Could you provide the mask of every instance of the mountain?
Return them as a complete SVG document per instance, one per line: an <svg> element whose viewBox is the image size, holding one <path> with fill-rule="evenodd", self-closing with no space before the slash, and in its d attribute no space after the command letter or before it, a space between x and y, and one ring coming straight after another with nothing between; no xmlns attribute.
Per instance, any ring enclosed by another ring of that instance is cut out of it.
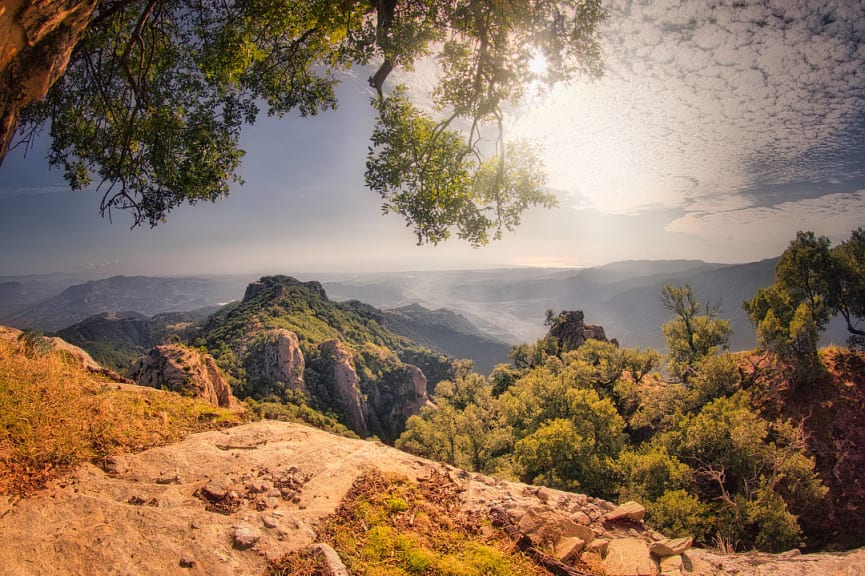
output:
<svg viewBox="0 0 865 576"><path fill-rule="evenodd" d="M393 441L404 429L406 420L427 403L427 392L444 378L454 378L452 360L382 326L380 311L361 303L332 303L319 282L302 282L287 276L266 276L248 286L242 300L218 310L190 332L191 345L208 349L222 369L234 379L236 394L242 398L291 400L299 395L310 399L313 407L321 412L336 414L342 422L361 436L375 435L386 441Z"/></svg>
<svg viewBox="0 0 865 576"><path fill-rule="evenodd" d="M77 323L57 331L55 335L68 342L87 350L100 364L122 373L127 371L131 363L152 347L166 343L171 339L181 340L185 329L202 320L218 309L216 305L189 312L175 312L159 314L149 317L132 311L123 313L105 312L88 317Z"/></svg>
<svg viewBox="0 0 865 576"><path fill-rule="evenodd" d="M241 277L212 277L165 278L140 276L115 276L107 279L90 281L70 286L57 295L37 302L4 316L1 321L5 324L21 328L34 328L46 331L55 331L83 320L92 315L107 312L117 312L133 311L146 316L167 312L186 311L227 302L238 298L249 279Z"/></svg>
<svg viewBox="0 0 865 576"><path fill-rule="evenodd" d="M543 321L546 310L583 310L587 321L605 326L608 337L616 338L623 346L666 350L661 326L673 317L660 302L661 289L668 284L676 285L691 284L700 302L720 305L720 315L731 322L734 331L731 343L733 350L752 349L756 343L755 330L741 309L741 303L754 295L759 288L772 284L778 258L743 264L721 264L687 260L618 262L603 266L576 270L540 269L428 272L357 275L341 280L333 279L323 285L335 298L352 299L363 296L385 308L399 308L415 303L433 309L444 307L463 315L489 337L511 344L530 342L544 335ZM847 339L843 329L836 321L828 327L824 342L842 343Z"/></svg>
<svg viewBox="0 0 865 576"><path fill-rule="evenodd" d="M413 304L399 308L380 311L381 322L386 328L433 350L458 359L471 359L475 370L487 376L496 364L507 362L511 346L484 334L464 316L445 308L430 310L418 304ZM357 306L353 303L348 305Z"/></svg>

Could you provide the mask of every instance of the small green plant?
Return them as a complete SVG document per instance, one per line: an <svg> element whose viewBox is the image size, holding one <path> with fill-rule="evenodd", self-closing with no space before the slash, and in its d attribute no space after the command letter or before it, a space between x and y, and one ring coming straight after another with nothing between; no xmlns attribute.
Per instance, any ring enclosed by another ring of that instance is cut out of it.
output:
<svg viewBox="0 0 865 576"><path fill-rule="evenodd" d="M434 576L540 576L549 574L513 548L513 543L502 533L473 521L460 511L456 489L446 476L437 473L425 483L415 483L403 478L373 472L358 479L335 514L325 524L323 538L333 546L345 563L350 573L357 576L409 576L419 574ZM296 553L270 564L268 576L308 576L318 573L308 571L309 560L301 553Z"/></svg>

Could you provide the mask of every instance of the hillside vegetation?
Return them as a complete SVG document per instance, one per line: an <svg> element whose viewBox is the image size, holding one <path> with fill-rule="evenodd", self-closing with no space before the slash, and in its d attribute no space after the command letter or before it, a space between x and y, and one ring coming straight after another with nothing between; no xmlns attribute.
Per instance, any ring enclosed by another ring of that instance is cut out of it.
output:
<svg viewBox="0 0 865 576"><path fill-rule="evenodd" d="M238 424L245 420L241 415L171 393L119 384L99 377L86 369L77 358L61 350L54 350L49 340L27 333L18 340L5 331L0 338L0 494L23 494L43 486L47 482L86 461L99 462L114 454L141 450L175 441L190 433Z"/></svg>

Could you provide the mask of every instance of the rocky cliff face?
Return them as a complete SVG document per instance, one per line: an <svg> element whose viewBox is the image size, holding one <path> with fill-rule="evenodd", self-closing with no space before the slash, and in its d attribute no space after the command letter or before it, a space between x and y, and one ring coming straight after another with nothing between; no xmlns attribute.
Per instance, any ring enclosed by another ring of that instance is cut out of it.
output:
<svg viewBox="0 0 865 576"><path fill-rule="evenodd" d="M366 407L361 396L359 379L354 367L351 354L345 346L337 340L333 340L322 343L318 348L321 354L318 370L321 378L319 394L323 394L331 401L338 412L344 415L346 425L362 437L369 436L369 431L366 421Z"/></svg>
<svg viewBox="0 0 865 576"><path fill-rule="evenodd" d="M65 71L74 47L80 39L98 0L0 0L0 164L5 155L16 128L20 110L27 105L44 98L48 90Z"/></svg>
<svg viewBox="0 0 865 576"><path fill-rule="evenodd" d="M211 356L188 348L176 345L162 345L154 348L136 362L130 370L129 377L138 384L156 388L166 388L182 395L202 399L216 406L228 408L239 407L239 403L232 394L230 386Z"/></svg>
<svg viewBox="0 0 865 576"><path fill-rule="evenodd" d="M251 388L255 390L260 394L265 391L280 394L287 390L299 392L307 392L304 379L305 360L299 345L297 334L284 329L272 329L264 332L251 347L245 359L244 363Z"/></svg>
<svg viewBox="0 0 865 576"><path fill-rule="evenodd" d="M564 352L576 349L583 345L589 338L605 342L609 341L602 326L588 324L584 324L584 314L581 310L571 311L565 311L561 312L552 322L548 334L558 340L560 351ZM618 344L614 338L612 342Z"/></svg>
<svg viewBox="0 0 865 576"><path fill-rule="evenodd" d="M409 417L419 413L421 408L428 403L427 390L427 379L421 370L415 366L405 364L396 366L390 371L385 374L378 386L370 389L367 400L369 425L383 440L394 441L405 429L405 424Z"/></svg>

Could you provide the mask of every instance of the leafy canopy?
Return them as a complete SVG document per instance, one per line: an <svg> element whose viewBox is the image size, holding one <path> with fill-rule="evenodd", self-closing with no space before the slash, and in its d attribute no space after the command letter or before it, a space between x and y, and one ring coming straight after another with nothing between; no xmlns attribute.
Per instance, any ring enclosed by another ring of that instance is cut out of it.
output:
<svg viewBox="0 0 865 576"><path fill-rule="evenodd" d="M414 0L262 0L188 3L177 0L118 0L100 2L67 70L43 102L31 106L23 116L22 129L27 139L49 122L52 140L49 161L63 170L72 189L86 188L95 180L104 192L100 208L103 214L114 209L131 210L135 224L157 225L179 204L215 200L227 194L244 154L238 143L243 125L252 124L264 109L268 115L314 115L337 106L335 87L347 69L375 63L379 67L368 80L376 95L372 101L378 116L367 161L366 184L383 198L383 211L401 213L421 243L445 241L451 232L477 246L520 224L520 214L531 205L553 206L555 199L542 188L544 180L541 164L533 147L504 138L505 107L517 104L531 88L542 89L584 73L593 77L602 73L597 27L606 14L599 0L452 0L441 2ZM404 88L385 91L385 81L394 68L410 69L419 58L435 53L441 73L431 95L433 110L424 110L410 103ZM541 56L547 64L542 71L530 65Z"/></svg>

